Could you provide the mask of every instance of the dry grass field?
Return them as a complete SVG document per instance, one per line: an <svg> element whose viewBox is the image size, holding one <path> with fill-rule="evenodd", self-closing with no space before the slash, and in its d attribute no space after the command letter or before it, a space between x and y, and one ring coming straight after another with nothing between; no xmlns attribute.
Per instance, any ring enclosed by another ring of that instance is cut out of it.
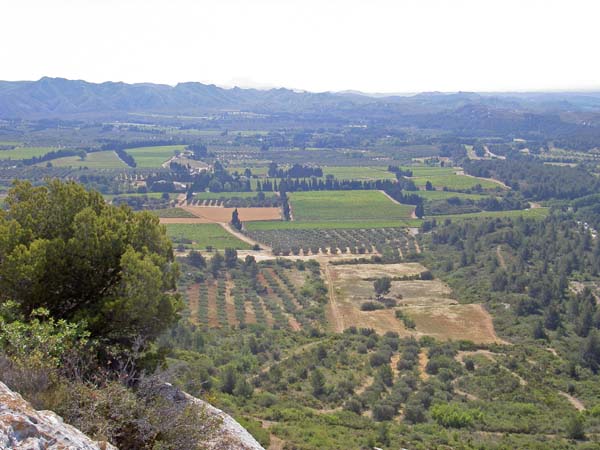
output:
<svg viewBox="0 0 600 450"><path fill-rule="evenodd" d="M501 342L495 333L490 315L481 305L473 304L463 305L451 297L452 293L449 287L440 280L423 280L393 281L391 291L386 297L396 299L397 307L373 311L361 311L361 303L374 300L373 279L381 276L400 277L415 275L423 272L427 269L416 262L384 265L329 265L325 268L330 290L330 302L327 314L329 323L337 333L351 326L373 328L379 333L390 331L398 332L402 336L431 336L441 340L455 340L464 339L479 343ZM408 329L395 313L398 308L403 314L413 320L416 325L414 329Z"/></svg>

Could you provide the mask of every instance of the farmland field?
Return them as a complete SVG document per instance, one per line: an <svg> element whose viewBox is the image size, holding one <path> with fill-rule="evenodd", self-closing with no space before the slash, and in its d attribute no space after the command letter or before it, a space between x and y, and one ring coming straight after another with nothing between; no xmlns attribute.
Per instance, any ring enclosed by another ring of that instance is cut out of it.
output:
<svg viewBox="0 0 600 450"><path fill-rule="evenodd" d="M427 181L430 181L435 189L439 189L446 187L449 189L470 189L478 185L485 189L492 189L501 188L501 184L492 180L475 178L464 175L451 174L445 175L439 175L426 176L415 176L410 178L418 187L422 187L426 185Z"/></svg>
<svg viewBox="0 0 600 450"><path fill-rule="evenodd" d="M315 230L338 229L356 229L379 228L391 228L414 227L418 227L424 222L420 219L404 219L400 220L350 220L328 221L313 221L309 222L289 221L270 221L252 222L245 224L246 229L251 230Z"/></svg>
<svg viewBox="0 0 600 450"><path fill-rule="evenodd" d="M323 221L384 220L388 221L406 219L410 218L414 208L413 206L396 204L379 191L312 191L310 192L294 192L289 195L294 220L301 221Z"/></svg>
<svg viewBox="0 0 600 450"><path fill-rule="evenodd" d="M56 167L87 167L91 169L112 169L127 168L128 166L118 157L114 151L102 151L98 152L92 152L87 154L85 160L81 160L81 158L77 156L70 156L51 160L52 165ZM44 162L39 165L44 165L47 163Z"/></svg>
<svg viewBox="0 0 600 450"><path fill-rule="evenodd" d="M471 213L447 215L441 215L432 217L439 221L447 218L455 220L479 218L508 217L541 218L546 217L549 213L549 208L543 207L538 208L533 208L521 210L497 211L484 211L475 213Z"/></svg>
<svg viewBox="0 0 600 450"><path fill-rule="evenodd" d="M272 192L263 193L255 192L225 192L219 193L207 192L195 193L193 199L188 202L188 206L214 206L237 207L280 207L281 203L276 193Z"/></svg>
<svg viewBox="0 0 600 450"><path fill-rule="evenodd" d="M467 339L477 343L487 343L498 342L489 314L479 304L462 305L452 298L450 288L440 280L419 280L419 275L426 271L425 267L415 263L409 264L402 263L387 265L345 265L331 266L327 268L330 285L330 301L328 317L331 327L338 333L351 326L374 328L379 334L392 331L404 336L412 335L417 337L427 335L442 340ZM387 297L396 300L397 306L371 311L361 311L361 305L367 301L373 301L375 297L372 279L381 276L387 276L393 278L411 277L415 279L392 281L392 287ZM401 316L409 317L415 324L415 328L408 328L395 312L400 311Z"/></svg>
<svg viewBox="0 0 600 450"><path fill-rule="evenodd" d="M57 147L18 147L8 150L0 150L0 160L11 159L15 160L19 160L28 159L34 157L38 157L52 151L57 150Z"/></svg>
<svg viewBox="0 0 600 450"><path fill-rule="evenodd" d="M367 180L388 179L396 179L395 174L387 171L387 167L364 167L342 166L327 166L323 168L323 176L332 175L339 179Z"/></svg>
<svg viewBox="0 0 600 450"><path fill-rule="evenodd" d="M206 200L226 198L234 197L241 198L247 198L256 197L257 192L198 192L194 194L194 199L199 200ZM268 192L264 194L267 197L276 197L276 193L268 193Z"/></svg>
<svg viewBox="0 0 600 450"><path fill-rule="evenodd" d="M284 267L277 263L266 262L260 264L254 280L242 273L234 277L229 273L219 274L217 278L212 277L204 281L191 284L185 291L189 312L189 318L192 323L211 328L237 327L247 324L253 324L297 331L322 318L322 305L318 305L314 300L304 294L301 289L308 278L320 279L318 268L309 274L303 267L302 272L291 263Z"/></svg>
<svg viewBox="0 0 600 450"><path fill-rule="evenodd" d="M441 167L435 166L417 165L412 166L402 166L401 168L404 170L408 170L412 171L412 177L424 177L447 176L454 175L458 169L454 167Z"/></svg>
<svg viewBox="0 0 600 450"><path fill-rule="evenodd" d="M169 146L164 146L142 147L126 149L126 152L134 158L138 168L160 168L162 164L175 155L175 151L183 151L186 145L171 145Z"/></svg>
<svg viewBox="0 0 600 450"><path fill-rule="evenodd" d="M397 252L396 257L402 259L418 253L414 238L402 228L376 228L374 229L328 229L306 230L273 230L245 231L251 238L270 247L275 255L307 255L328 254L332 255L339 254L367 254L382 253L387 249Z"/></svg>
<svg viewBox="0 0 600 450"><path fill-rule="evenodd" d="M231 221L233 211L237 209L241 221L246 222L267 220L268 221L281 219L281 209L276 207L235 208L204 206L185 206L184 209L191 213L199 219L205 220L207 222L219 222L226 223Z"/></svg>
<svg viewBox="0 0 600 450"><path fill-rule="evenodd" d="M181 208L166 208L164 209L152 210L152 213L156 214L159 218L195 218L196 216L189 212Z"/></svg>
<svg viewBox="0 0 600 450"><path fill-rule="evenodd" d="M427 191L421 190L414 193L427 200L444 200L450 198L455 198L457 197L463 199L480 200L489 196L485 195L479 194L470 194L458 192L444 191L437 190L431 191Z"/></svg>
<svg viewBox="0 0 600 450"><path fill-rule="evenodd" d="M174 224L166 224L167 235L174 241L175 245L182 244L187 247L199 249L205 249L208 245L216 249L234 248L239 249L250 249L250 245L238 239L226 231L219 224L183 224L178 223Z"/></svg>

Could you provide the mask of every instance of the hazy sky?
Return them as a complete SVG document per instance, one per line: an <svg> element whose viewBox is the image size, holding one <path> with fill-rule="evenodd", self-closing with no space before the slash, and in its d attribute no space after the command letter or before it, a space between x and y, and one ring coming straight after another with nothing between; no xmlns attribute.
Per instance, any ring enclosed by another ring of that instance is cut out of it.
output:
<svg viewBox="0 0 600 450"><path fill-rule="evenodd" d="M316 91L353 89L369 92L384 92L576 89L600 88L600 1L594 0L293 0L0 0L0 80L37 79L46 75L95 81L155 82L173 84L184 81L198 81L227 86L279 86Z"/></svg>

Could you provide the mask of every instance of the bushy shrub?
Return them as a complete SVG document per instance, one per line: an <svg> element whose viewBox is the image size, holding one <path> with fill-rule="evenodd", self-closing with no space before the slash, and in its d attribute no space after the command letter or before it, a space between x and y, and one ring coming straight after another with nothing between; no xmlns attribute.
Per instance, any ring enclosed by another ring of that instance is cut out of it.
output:
<svg viewBox="0 0 600 450"><path fill-rule="evenodd" d="M361 311L373 311L378 310L385 309L385 306L382 304L377 302L367 301L368 302L363 302L361 305Z"/></svg>
<svg viewBox="0 0 600 450"><path fill-rule="evenodd" d="M466 410L455 404L436 404L431 409L432 418L438 422L441 425L445 427L461 428L466 427L471 427L477 419L481 418L482 413L480 411L470 410Z"/></svg>
<svg viewBox="0 0 600 450"><path fill-rule="evenodd" d="M373 415L373 419L377 421L383 421L392 420L396 412L395 408L393 406L386 404L379 404L374 406L372 411Z"/></svg>

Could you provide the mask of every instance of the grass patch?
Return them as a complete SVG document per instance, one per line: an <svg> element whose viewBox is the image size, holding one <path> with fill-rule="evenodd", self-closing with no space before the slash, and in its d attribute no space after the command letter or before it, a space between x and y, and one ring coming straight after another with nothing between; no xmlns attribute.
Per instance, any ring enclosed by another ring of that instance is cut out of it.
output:
<svg viewBox="0 0 600 450"><path fill-rule="evenodd" d="M522 210L496 211L484 211L475 213L471 213L448 215L431 216L426 219L431 219L435 218L438 222L448 218L455 220L456 219L491 218L500 217L502 218L507 217L514 218L518 217L531 218L545 218L549 213L549 208L545 207L533 208Z"/></svg>
<svg viewBox="0 0 600 450"><path fill-rule="evenodd" d="M323 167L323 176L332 175L338 179L370 180L387 179L395 179L395 174L387 171L387 167L364 167L342 166L333 166L329 167Z"/></svg>
<svg viewBox="0 0 600 450"><path fill-rule="evenodd" d="M294 219L298 221L346 221L357 220L372 221L383 220L387 221L409 219L414 208L409 205L396 204L379 191L311 191L289 193Z"/></svg>
<svg viewBox="0 0 600 450"><path fill-rule="evenodd" d="M0 160L8 160L6 159L20 160L29 159L35 157L39 157L45 154L58 149L55 147L17 147L10 150L0 150Z"/></svg>
<svg viewBox="0 0 600 450"><path fill-rule="evenodd" d="M413 177L420 177L445 176L454 175L456 171L461 169L454 167L441 167L435 166L435 167L423 165L416 165L414 166L402 166L401 168L404 170L411 170L413 174Z"/></svg>
<svg viewBox="0 0 600 450"><path fill-rule="evenodd" d="M183 243L186 247L190 247L200 249L205 249L208 245L216 249L234 248L239 249L250 249L251 246L235 237L223 229L220 225L214 224L166 224L167 235L174 241L176 247L179 243Z"/></svg>
<svg viewBox="0 0 600 450"><path fill-rule="evenodd" d="M441 188L446 187L449 189L469 189L475 187L476 185L480 185L485 189L490 189L501 188L501 184L490 180L480 179L463 175L450 174L448 175L412 176L414 177L410 178L418 187L425 186L429 180L435 188Z"/></svg>
<svg viewBox="0 0 600 450"><path fill-rule="evenodd" d="M54 167L87 167L91 169L114 169L127 168L128 166L118 158L114 151L101 151L99 152L92 152L87 154L85 160L81 160L80 156L72 156L60 158L50 161ZM46 165L46 162L38 164L41 165Z"/></svg>
<svg viewBox="0 0 600 450"><path fill-rule="evenodd" d="M175 151L183 151L186 145L172 145L168 146L163 146L141 147L128 149L124 150L135 159L138 168L160 168L163 163L175 155Z"/></svg>
<svg viewBox="0 0 600 450"><path fill-rule="evenodd" d="M165 208L163 209L152 210L151 212L157 215L161 218L196 218L197 216L183 209L179 208Z"/></svg>
<svg viewBox="0 0 600 450"><path fill-rule="evenodd" d="M455 198L457 197L463 199L480 200L489 197L488 195L476 194L470 194L457 192L445 191L418 191L414 193L423 198L427 200L444 200L450 198Z"/></svg>

